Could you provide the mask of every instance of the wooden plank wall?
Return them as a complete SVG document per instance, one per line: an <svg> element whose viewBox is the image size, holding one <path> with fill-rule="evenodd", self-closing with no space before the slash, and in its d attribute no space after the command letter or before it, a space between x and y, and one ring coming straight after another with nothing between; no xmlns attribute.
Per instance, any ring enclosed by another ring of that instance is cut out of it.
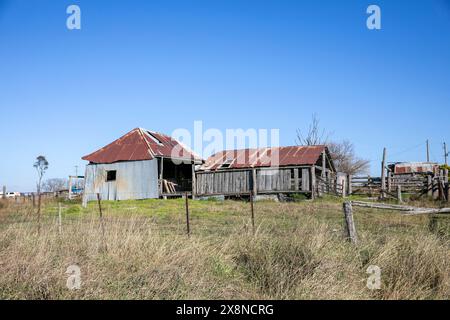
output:
<svg viewBox="0 0 450 320"><path fill-rule="evenodd" d="M209 172L196 172L196 187L197 195L212 195L235 194L243 194L251 192L253 188L252 168L244 170L229 170ZM294 192L310 192L310 183L309 170L304 168L288 168L284 169L256 169L256 192L259 194L287 191Z"/></svg>
<svg viewBox="0 0 450 320"><path fill-rule="evenodd" d="M281 169L277 170L261 170L257 171L257 190L262 193L266 192L275 191L288 191L295 190L292 188L291 175L291 169Z"/></svg>
<svg viewBox="0 0 450 320"><path fill-rule="evenodd" d="M196 175L196 187L197 195L233 194L249 193L251 189L251 170L247 170L243 171L225 171L198 173Z"/></svg>

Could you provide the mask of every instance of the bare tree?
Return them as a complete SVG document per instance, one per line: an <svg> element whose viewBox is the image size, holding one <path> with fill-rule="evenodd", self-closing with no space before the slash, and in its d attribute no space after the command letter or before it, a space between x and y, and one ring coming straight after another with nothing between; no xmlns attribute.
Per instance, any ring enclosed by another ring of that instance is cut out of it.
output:
<svg viewBox="0 0 450 320"><path fill-rule="evenodd" d="M328 146L330 153L335 165L338 172L342 172L351 175L366 173L369 169L370 161L357 157L354 151L354 145L348 140L344 140L341 142L329 142Z"/></svg>
<svg viewBox="0 0 450 320"><path fill-rule="evenodd" d="M42 179L45 173L48 168L49 164L45 156L40 155L36 158L36 162L33 165L37 172L38 176L37 186L38 200L38 213L37 211L38 217L38 232L40 232L40 223L41 203L41 191Z"/></svg>
<svg viewBox="0 0 450 320"><path fill-rule="evenodd" d="M327 144L329 137L332 134L323 129L320 128L320 121L315 113L312 116L312 121L305 136L300 129L297 129L297 133L296 142L299 145L316 145Z"/></svg>
<svg viewBox="0 0 450 320"><path fill-rule="evenodd" d="M297 137L296 141L298 145L327 145L334 163L337 171L352 175L366 172L369 168L370 161L357 157L354 151L354 145L348 140L344 140L341 142L334 142L330 139L331 133L323 128L320 128L320 121L315 113L312 116L312 120L306 135L303 135L300 129L297 130Z"/></svg>
<svg viewBox="0 0 450 320"><path fill-rule="evenodd" d="M51 178L53 179L48 179L43 182L41 187L44 192L56 192L67 189L68 187L68 181L67 179L59 178Z"/></svg>

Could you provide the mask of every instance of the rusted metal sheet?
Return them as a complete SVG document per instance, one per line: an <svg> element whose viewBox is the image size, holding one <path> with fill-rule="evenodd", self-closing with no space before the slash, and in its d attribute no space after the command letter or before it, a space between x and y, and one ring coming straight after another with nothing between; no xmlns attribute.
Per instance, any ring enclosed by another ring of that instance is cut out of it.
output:
<svg viewBox="0 0 450 320"><path fill-rule="evenodd" d="M261 167L301 165L313 165L317 163L323 151L327 151L328 153L326 146L322 145L316 146L293 146L236 150L222 151L215 154L208 158L200 170L232 169Z"/></svg>
<svg viewBox="0 0 450 320"><path fill-rule="evenodd" d="M390 165L391 171L395 174L403 174L424 173L432 173L437 174L439 170L439 166L437 163L423 162L405 162L403 163L397 163Z"/></svg>
<svg viewBox="0 0 450 320"><path fill-rule="evenodd" d="M151 160L157 157L164 157L198 162L196 163L201 163L202 159L186 147L176 140L166 135L140 128L136 128L126 134L108 145L82 158L92 163L113 163L121 161L128 161Z"/></svg>

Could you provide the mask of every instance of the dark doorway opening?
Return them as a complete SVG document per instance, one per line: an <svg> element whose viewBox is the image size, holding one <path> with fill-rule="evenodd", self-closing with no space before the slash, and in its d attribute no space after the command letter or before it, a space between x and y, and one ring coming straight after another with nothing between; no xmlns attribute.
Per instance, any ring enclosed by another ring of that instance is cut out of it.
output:
<svg viewBox="0 0 450 320"><path fill-rule="evenodd" d="M176 163L170 159L163 159L162 172L162 176L163 180L161 181L162 185L162 193L179 193L188 191L192 191L192 163ZM159 167L159 171L161 174L161 161L158 162Z"/></svg>

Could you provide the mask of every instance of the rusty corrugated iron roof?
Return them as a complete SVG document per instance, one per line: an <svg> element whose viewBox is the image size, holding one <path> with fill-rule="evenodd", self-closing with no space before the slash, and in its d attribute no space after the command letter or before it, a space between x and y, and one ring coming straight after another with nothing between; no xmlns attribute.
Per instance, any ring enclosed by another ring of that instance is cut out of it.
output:
<svg viewBox="0 0 450 320"><path fill-rule="evenodd" d="M230 168L231 169L278 166L303 165L313 165L317 163L323 151L325 151L329 154L326 145L318 145L316 146L292 146L250 149L232 150L218 152L207 159L205 163L201 166L200 170L213 170Z"/></svg>
<svg viewBox="0 0 450 320"><path fill-rule="evenodd" d="M127 161L150 160L156 157L164 157L183 160L194 160L197 162L202 162L201 158L178 141L171 137L163 134L140 128L136 128L126 134L113 142L98 150L81 158L94 163L112 163L120 161Z"/></svg>
<svg viewBox="0 0 450 320"><path fill-rule="evenodd" d="M399 163L395 163L389 166L393 172L395 174L399 174L422 173L437 173L439 170L439 164L430 162L403 162Z"/></svg>

